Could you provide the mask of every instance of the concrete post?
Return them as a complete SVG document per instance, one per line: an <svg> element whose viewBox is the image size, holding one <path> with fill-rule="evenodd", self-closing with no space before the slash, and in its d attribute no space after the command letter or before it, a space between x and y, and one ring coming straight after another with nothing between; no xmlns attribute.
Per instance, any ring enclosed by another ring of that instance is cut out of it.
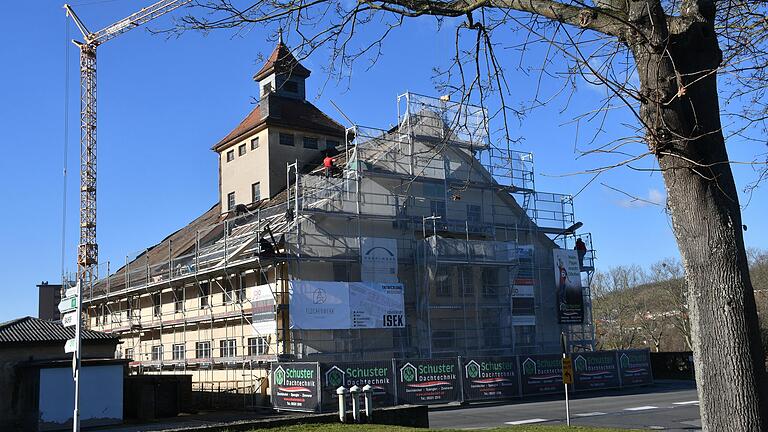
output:
<svg viewBox="0 0 768 432"><path fill-rule="evenodd" d="M342 423L346 423L346 403L347 395L349 394L349 390L342 386L341 386L336 389L336 393L338 396L338 402L339 418Z"/></svg>
<svg viewBox="0 0 768 432"><path fill-rule="evenodd" d="M361 423L360 412L360 387L354 384L349 390L351 395L352 401L352 412L355 423Z"/></svg>
<svg viewBox="0 0 768 432"><path fill-rule="evenodd" d="M363 388L362 391L364 395L365 401L365 406L366 422L371 423L373 415L373 389L370 384L366 384Z"/></svg>

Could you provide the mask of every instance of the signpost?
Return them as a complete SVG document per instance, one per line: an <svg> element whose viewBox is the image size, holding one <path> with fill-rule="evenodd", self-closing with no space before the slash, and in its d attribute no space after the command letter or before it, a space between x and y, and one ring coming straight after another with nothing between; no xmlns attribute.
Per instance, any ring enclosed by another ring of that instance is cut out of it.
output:
<svg viewBox="0 0 768 432"><path fill-rule="evenodd" d="M562 369L562 376L564 385L565 401L566 414L567 426L570 427L570 414L568 392L568 388L569 384L573 384L573 373L572 360L567 354L567 344L565 332L561 332Z"/></svg>
<svg viewBox="0 0 768 432"><path fill-rule="evenodd" d="M66 353L73 353L73 358L72 364L74 387L73 432L80 432L80 417L79 412L80 398L79 392L80 390L79 383L81 364L81 350L82 304L81 300L82 292L82 287L81 280L78 280L76 286L67 288L65 292L65 298L59 303L58 308L61 313L65 314L62 318L62 324L66 327L75 326L75 333L74 338L67 340L64 348Z"/></svg>

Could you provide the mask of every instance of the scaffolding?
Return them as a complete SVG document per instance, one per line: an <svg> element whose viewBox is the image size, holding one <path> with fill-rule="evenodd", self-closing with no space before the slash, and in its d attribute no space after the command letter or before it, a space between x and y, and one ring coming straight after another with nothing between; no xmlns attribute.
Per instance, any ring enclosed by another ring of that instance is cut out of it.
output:
<svg viewBox="0 0 768 432"><path fill-rule="evenodd" d="M355 360L466 355L502 355L557 351L561 326L556 323L552 247L572 248L576 235L568 229L575 224L572 196L535 191L533 155L490 143L486 112L480 107L409 93L398 96L398 125L388 130L358 126L348 128L343 150L337 157L337 170L329 176L322 167L303 171L298 160L288 165L286 189L278 195L227 215L224 221L194 225L154 247L131 256L115 271L108 262L85 299L91 327L119 334L124 341L122 355L132 358L131 367L136 372L193 373L200 388L242 393L246 407L265 374L268 362L278 359ZM404 285L406 328L321 330L290 327L290 280L360 281L363 242L366 237L385 237L396 239L399 281ZM563 326L574 348L591 349L593 337L588 284L595 266L591 235L582 235L590 248L585 259L585 308L589 317L582 326ZM216 221L218 213L203 221Z"/></svg>

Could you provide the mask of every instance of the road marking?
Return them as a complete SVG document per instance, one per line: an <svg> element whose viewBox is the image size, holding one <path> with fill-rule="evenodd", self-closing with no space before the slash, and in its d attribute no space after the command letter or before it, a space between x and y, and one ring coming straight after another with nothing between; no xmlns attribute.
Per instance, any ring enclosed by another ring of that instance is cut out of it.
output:
<svg viewBox="0 0 768 432"><path fill-rule="evenodd" d="M546 422L550 420L538 418L533 418L535 419L530 419L524 420L505 422L505 424L510 425L519 425Z"/></svg>
<svg viewBox="0 0 768 432"><path fill-rule="evenodd" d="M656 409L659 407L653 406L639 406L641 407L626 408L623 410L628 411L638 411L647 410Z"/></svg>
<svg viewBox="0 0 768 432"><path fill-rule="evenodd" d="M692 401L676 402L672 404L675 405L685 405L698 404L699 402L698 400L694 400Z"/></svg>
<svg viewBox="0 0 768 432"><path fill-rule="evenodd" d="M602 412L590 412L588 413L578 413L573 416L578 417L586 417L597 416L606 415L606 413Z"/></svg>

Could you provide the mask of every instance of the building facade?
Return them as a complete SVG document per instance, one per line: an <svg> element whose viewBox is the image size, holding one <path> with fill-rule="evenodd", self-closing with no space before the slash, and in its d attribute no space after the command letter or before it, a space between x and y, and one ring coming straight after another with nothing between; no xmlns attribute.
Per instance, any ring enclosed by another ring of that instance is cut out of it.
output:
<svg viewBox="0 0 768 432"><path fill-rule="evenodd" d="M406 92L398 98L398 125L387 130L354 126L345 128L305 100L308 74L281 41L256 78L260 91L260 104L230 133L212 148L219 156L220 201L200 217L116 269L106 262L106 275L89 290L86 301L89 327L120 336L121 356L132 359L131 368L140 373L190 373L199 389L214 388L250 392L259 386L269 362L279 359L358 360L559 352L561 331L567 333L573 349L591 349L593 339L588 288L578 291L583 320L563 321L565 266L555 258L557 251L571 251L577 235L571 197L535 191L532 155L491 143L485 109ZM594 264L590 235L584 234L588 249L570 279L588 281ZM334 158L333 168L327 171L321 160L328 155Z"/></svg>

